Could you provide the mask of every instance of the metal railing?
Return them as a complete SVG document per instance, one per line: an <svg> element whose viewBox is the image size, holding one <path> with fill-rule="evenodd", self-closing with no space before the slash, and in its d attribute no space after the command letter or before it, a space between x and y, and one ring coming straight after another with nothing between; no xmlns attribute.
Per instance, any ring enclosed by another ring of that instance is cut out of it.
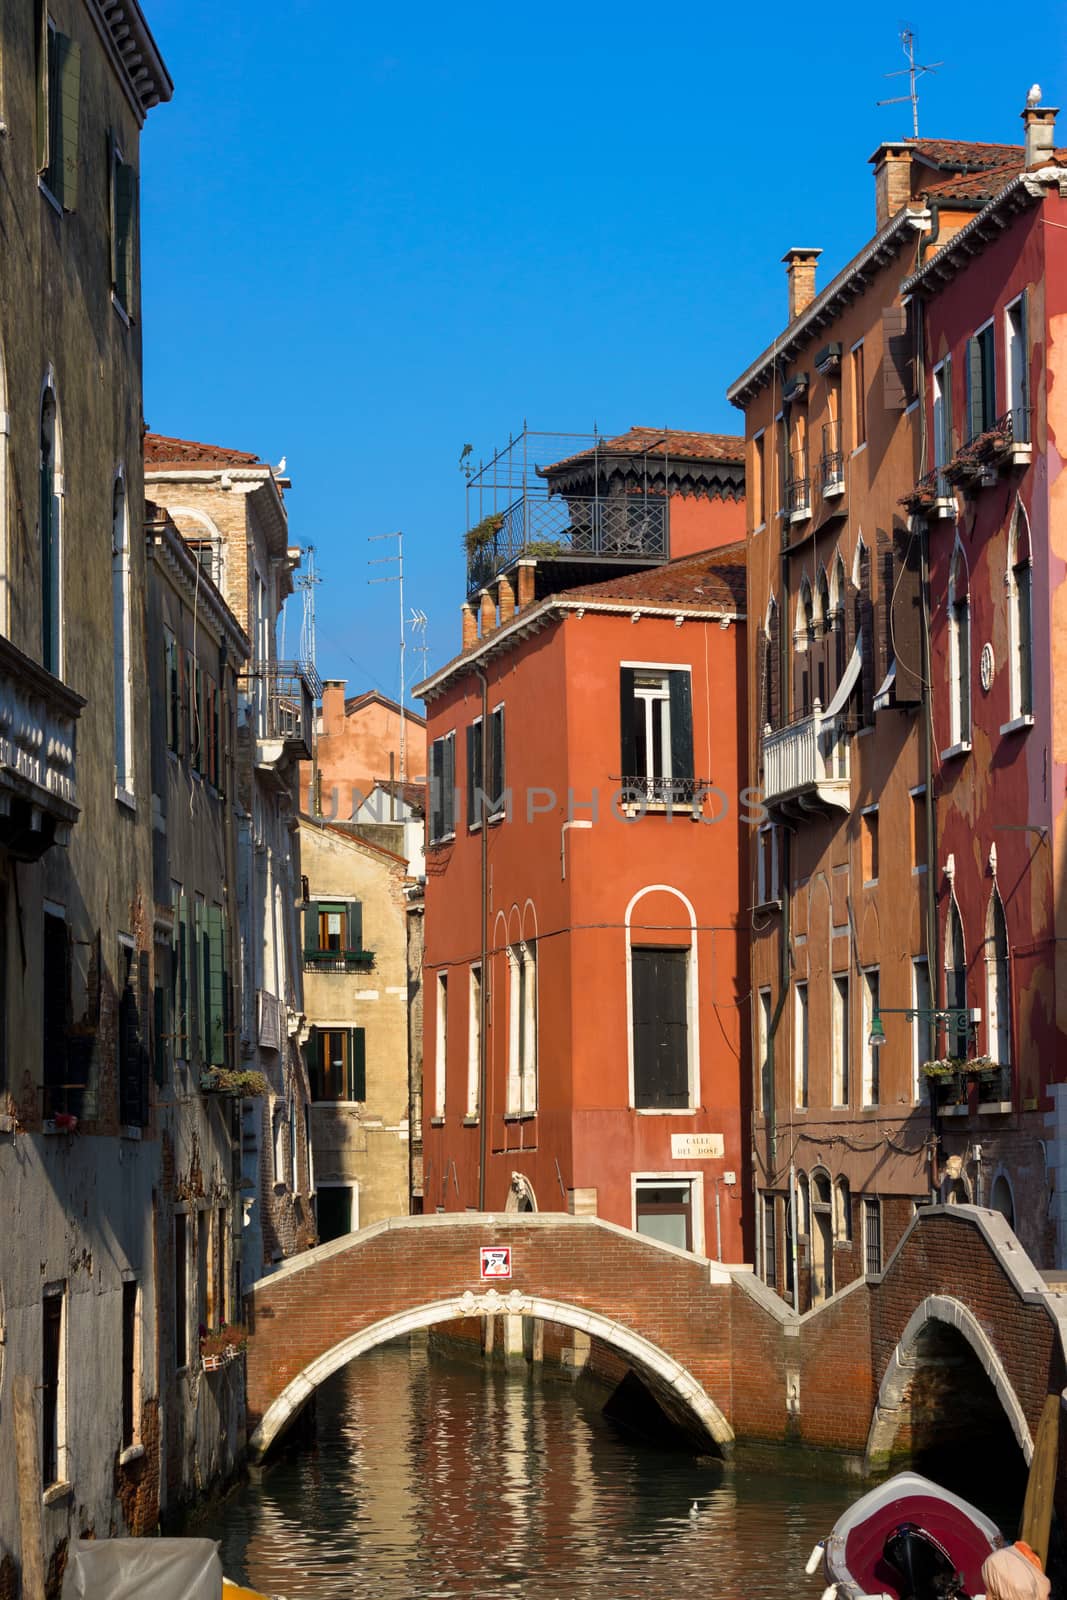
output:
<svg viewBox="0 0 1067 1600"><path fill-rule="evenodd" d="M257 736L264 740L280 740L296 748L298 753L310 759L314 730L314 688L307 670L302 664L294 662L275 662L259 670L254 691L257 707Z"/></svg>
<svg viewBox="0 0 1067 1600"><path fill-rule="evenodd" d="M817 705L813 714L777 730L765 729L762 742L763 770L763 799L766 804L791 796L842 786L847 789L849 778L849 721L844 715L828 719Z"/></svg>
<svg viewBox="0 0 1067 1600"><path fill-rule="evenodd" d="M311 971L342 973L370 969L374 962L374 952L369 950L310 950L304 950L304 969Z"/></svg>
<svg viewBox="0 0 1067 1600"><path fill-rule="evenodd" d="M705 795L719 793L710 780L691 778L686 779L666 777L633 775L618 777L610 780L618 785L622 803L640 807L649 805L691 808L700 804Z"/></svg>
<svg viewBox="0 0 1067 1600"><path fill-rule="evenodd" d="M822 494L838 492L844 489L844 458L840 440L840 424L836 421L822 426L822 454L820 460L820 476Z"/></svg>
<svg viewBox="0 0 1067 1600"><path fill-rule="evenodd" d="M473 544L468 536L468 593L484 587L513 561L525 555L542 559L581 557L594 557L611 561L659 561L669 556L669 506L666 496L624 493L592 498L558 495L541 498L531 494L521 496L492 518L494 524Z"/></svg>
<svg viewBox="0 0 1067 1600"><path fill-rule="evenodd" d="M788 515L792 517L808 514L811 506L810 483L807 449L791 453L789 474L786 484L786 502Z"/></svg>

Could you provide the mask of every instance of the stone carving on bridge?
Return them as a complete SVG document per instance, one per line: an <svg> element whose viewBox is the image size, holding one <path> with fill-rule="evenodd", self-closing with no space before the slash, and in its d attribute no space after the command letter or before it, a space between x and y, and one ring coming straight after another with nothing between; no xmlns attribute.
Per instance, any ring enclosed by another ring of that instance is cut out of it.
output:
<svg viewBox="0 0 1067 1600"><path fill-rule="evenodd" d="M455 1303L457 1316L467 1317L472 1315L506 1313L514 1315L529 1313L530 1309L528 1298L516 1290L510 1291L507 1296L502 1296L494 1287L484 1293L476 1295L468 1289Z"/></svg>

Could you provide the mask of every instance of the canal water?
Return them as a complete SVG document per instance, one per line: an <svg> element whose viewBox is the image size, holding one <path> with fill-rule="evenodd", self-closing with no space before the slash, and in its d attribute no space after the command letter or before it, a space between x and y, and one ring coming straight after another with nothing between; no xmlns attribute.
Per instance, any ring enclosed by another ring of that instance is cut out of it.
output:
<svg viewBox="0 0 1067 1600"><path fill-rule="evenodd" d="M678 1452L639 1443L578 1400L570 1383L526 1369L515 1374L454 1360L405 1342L360 1357L318 1391L316 1440L280 1457L259 1479L237 1490L197 1532L219 1538L226 1575L288 1600L579 1600L797 1600L818 1600L823 1580L803 1574L815 1539L825 1535L851 1496L848 1487L762 1472L729 1471Z"/></svg>

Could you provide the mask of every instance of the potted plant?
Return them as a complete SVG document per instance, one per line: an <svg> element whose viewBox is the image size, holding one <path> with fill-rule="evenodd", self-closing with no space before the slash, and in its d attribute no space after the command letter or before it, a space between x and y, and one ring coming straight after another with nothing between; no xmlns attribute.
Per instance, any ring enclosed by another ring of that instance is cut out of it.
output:
<svg viewBox="0 0 1067 1600"><path fill-rule="evenodd" d="M254 1070L240 1070L221 1067L209 1067L200 1073L200 1090L205 1093L213 1093L240 1098L262 1096L269 1093L269 1084L264 1074Z"/></svg>
<svg viewBox="0 0 1067 1600"><path fill-rule="evenodd" d="M200 1336L200 1353L204 1371L217 1371L239 1357L247 1343L247 1330L243 1325L222 1323L217 1329L202 1328Z"/></svg>

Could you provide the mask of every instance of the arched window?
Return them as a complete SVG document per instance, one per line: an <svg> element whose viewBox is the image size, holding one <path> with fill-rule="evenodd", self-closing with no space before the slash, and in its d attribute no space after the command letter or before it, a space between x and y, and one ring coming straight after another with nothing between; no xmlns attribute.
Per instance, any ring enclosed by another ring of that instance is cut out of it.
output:
<svg viewBox="0 0 1067 1600"><path fill-rule="evenodd" d="M778 726L780 718L780 657L779 612L777 602L772 594L768 602L763 642L763 660L761 665L763 696L763 703L761 709L762 725L773 729Z"/></svg>
<svg viewBox="0 0 1067 1600"><path fill-rule="evenodd" d="M987 1025L987 1045L990 1056L999 1066L1009 1066L1011 1059L1011 1017L1009 951L1005 913L999 892L994 888L989 908L985 954L986 967Z"/></svg>
<svg viewBox="0 0 1067 1600"><path fill-rule="evenodd" d="M834 1188L834 1233L838 1242L852 1242L852 1219L850 1190L847 1178L841 1177L836 1182Z"/></svg>
<svg viewBox="0 0 1067 1600"><path fill-rule="evenodd" d="M811 647L814 641L814 607L810 580L805 576L802 580L797 602L794 647L796 661L794 685L794 708L800 716L809 716L812 710L812 666Z"/></svg>
<svg viewBox="0 0 1067 1600"><path fill-rule="evenodd" d="M834 678L835 686L841 682L846 666L845 614L846 580L844 562L839 552L833 570L832 603L832 626L834 638Z"/></svg>
<svg viewBox="0 0 1067 1600"><path fill-rule="evenodd" d="M796 1181L797 1207L797 1237L809 1236L810 1231L809 1181L806 1174L800 1172Z"/></svg>
<svg viewBox="0 0 1067 1600"><path fill-rule="evenodd" d="M49 375L42 394L40 418L40 469L39 526L42 663L49 672L59 677L61 669L61 518L60 435L57 400L53 381Z"/></svg>
<svg viewBox="0 0 1067 1600"><path fill-rule="evenodd" d="M1005 1217L1011 1227L1014 1227L1015 1216L1013 1195L1009 1180L1004 1173L999 1173L994 1180L990 1196L990 1207Z"/></svg>
<svg viewBox="0 0 1067 1600"><path fill-rule="evenodd" d="M828 577L824 566L818 573L815 600L815 620L818 643L816 654L815 681L815 696L822 708L826 707L831 691L829 682L830 654L831 610Z"/></svg>
<svg viewBox="0 0 1067 1600"><path fill-rule="evenodd" d="M132 723L130 547L128 512L124 480L121 470L115 479L113 491L112 524L113 632L115 769L116 792L125 797L132 797L134 785Z"/></svg>
<svg viewBox="0 0 1067 1600"><path fill-rule="evenodd" d="M1009 536L1008 567L1005 579L1008 594L1010 713L1012 721L1033 715L1032 567L1029 521L1021 499L1017 498Z"/></svg>
<svg viewBox="0 0 1067 1600"><path fill-rule="evenodd" d="M945 981L946 1007L961 1013L967 1008L967 979L966 956L962 920L957 902L954 896L949 901L946 926L945 953ZM964 1059L968 1052L969 1029L964 1015L949 1020L948 1030L949 1054L954 1058Z"/></svg>
<svg viewBox="0 0 1067 1600"><path fill-rule="evenodd" d="M950 742L952 746L970 743L971 735L971 646L968 572L962 548L957 543L950 570L948 602L949 656Z"/></svg>

